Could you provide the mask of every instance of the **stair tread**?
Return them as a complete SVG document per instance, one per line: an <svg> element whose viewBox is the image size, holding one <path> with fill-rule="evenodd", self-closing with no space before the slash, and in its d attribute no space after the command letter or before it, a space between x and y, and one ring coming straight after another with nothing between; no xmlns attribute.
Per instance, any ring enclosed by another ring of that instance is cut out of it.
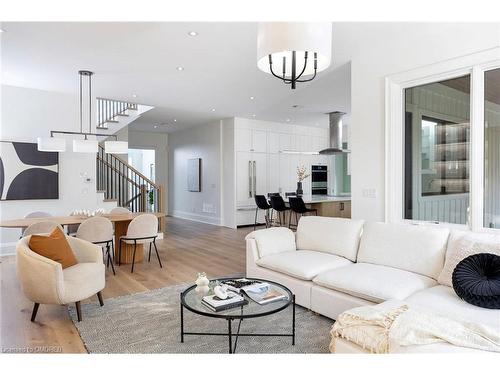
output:
<svg viewBox="0 0 500 375"><path fill-rule="evenodd" d="M95 192L100 193L104 193L107 191L105 190L98 190Z"/></svg>
<svg viewBox="0 0 500 375"><path fill-rule="evenodd" d="M128 116L130 115L122 113L118 113L117 116L129 117Z"/></svg>
<svg viewBox="0 0 500 375"><path fill-rule="evenodd" d="M118 202L118 199L103 199L103 202Z"/></svg>
<svg viewBox="0 0 500 375"><path fill-rule="evenodd" d="M117 123L120 121L116 120L108 120L104 123Z"/></svg>

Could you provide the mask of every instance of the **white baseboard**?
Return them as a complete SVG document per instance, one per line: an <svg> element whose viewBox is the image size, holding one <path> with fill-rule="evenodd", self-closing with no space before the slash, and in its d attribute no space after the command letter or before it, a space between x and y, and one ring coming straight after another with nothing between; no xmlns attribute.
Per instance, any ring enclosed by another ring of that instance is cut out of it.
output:
<svg viewBox="0 0 500 375"><path fill-rule="evenodd" d="M0 256L8 256L15 255L15 250L17 242L11 242L7 243L4 243L0 244Z"/></svg>
<svg viewBox="0 0 500 375"><path fill-rule="evenodd" d="M212 225L221 226L220 219L219 217L210 217L193 213L186 212L182 211L175 210L168 214L173 217L189 220L203 223Z"/></svg>

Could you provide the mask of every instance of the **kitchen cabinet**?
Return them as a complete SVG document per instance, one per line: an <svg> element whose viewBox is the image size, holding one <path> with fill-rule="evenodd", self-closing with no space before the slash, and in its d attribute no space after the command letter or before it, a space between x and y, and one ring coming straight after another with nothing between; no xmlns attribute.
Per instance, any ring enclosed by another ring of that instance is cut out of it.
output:
<svg viewBox="0 0 500 375"><path fill-rule="evenodd" d="M255 152L267 153L267 132L263 130L250 129L242 128L238 128L235 133L235 145L236 151Z"/></svg>
<svg viewBox="0 0 500 375"><path fill-rule="evenodd" d="M236 159L236 193L237 207L245 207L254 205L254 195L267 195L267 156L265 153L245 152L237 152Z"/></svg>
<svg viewBox="0 0 500 375"><path fill-rule="evenodd" d="M297 187L297 167L304 165L310 174L312 164L326 165L329 157L321 155L289 154L281 152L286 150L307 152L318 151L328 146L327 130L318 128L287 124L282 124L245 119L236 119L234 144L236 175L236 221L238 225L253 224L255 203L254 198L255 194L267 195L272 192L279 192L283 195L287 192L295 192ZM304 194L309 195L311 191L311 178L309 177L303 183ZM341 216L339 207L339 213L335 216Z"/></svg>
<svg viewBox="0 0 500 375"><path fill-rule="evenodd" d="M351 218L351 203L348 199L344 201L334 201L330 202L314 203L309 206L318 210L318 216L334 217L347 218Z"/></svg>

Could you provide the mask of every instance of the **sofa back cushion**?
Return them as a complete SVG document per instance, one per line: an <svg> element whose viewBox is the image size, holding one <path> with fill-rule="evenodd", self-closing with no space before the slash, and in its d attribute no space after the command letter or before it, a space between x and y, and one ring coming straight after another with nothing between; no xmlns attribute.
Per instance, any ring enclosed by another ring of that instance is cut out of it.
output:
<svg viewBox="0 0 500 375"><path fill-rule="evenodd" d="M358 220L312 216L307 216L300 219L297 229L296 238L298 250L310 250L324 252L344 257L352 261L356 261L359 243L364 221Z"/></svg>
<svg viewBox="0 0 500 375"><path fill-rule="evenodd" d="M500 256L500 236L491 234L479 233L474 233L466 231L452 231L448 243L446 253L444 266L437 280L440 284L452 287L452 275L455 268L460 261L471 255L482 253L491 253Z"/></svg>
<svg viewBox="0 0 500 375"><path fill-rule="evenodd" d="M295 235L290 229L283 227L278 227L276 228L272 228L260 230L253 232L253 237L257 244L258 253L260 258L273 254L290 251L296 251Z"/></svg>
<svg viewBox="0 0 500 375"><path fill-rule="evenodd" d="M449 230L445 228L434 228L422 225L398 224L391 224L372 222L364 225L357 261L388 266L412 272L437 279L443 267L444 263L447 240L449 235Z"/></svg>

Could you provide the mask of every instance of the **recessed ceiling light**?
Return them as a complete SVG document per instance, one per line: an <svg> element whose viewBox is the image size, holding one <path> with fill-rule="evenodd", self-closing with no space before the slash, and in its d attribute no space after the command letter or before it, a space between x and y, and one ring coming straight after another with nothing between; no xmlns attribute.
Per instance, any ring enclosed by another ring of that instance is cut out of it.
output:
<svg viewBox="0 0 500 375"><path fill-rule="evenodd" d="M250 100L254 100L254 96L250 96Z"/></svg>
<svg viewBox="0 0 500 375"><path fill-rule="evenodd" d="M189 33L188 31L188 35L193 37L198 35L198 32L194 31L190 31Z"/></svg>
<svg viewBox="0 0 500 375"><path fill-rule="evenodd" d="M252 117L256 117L256 114L252 114Z"/></svg>
<svg viewBox="0 0 500 375"><path fill-rule="evenodd" d="M214 112L217 110L214 108L212 108L211 111Z"/></svg>
<svg viewBox="0 0 500 375"><path fill-rule="evenodd" d="M155 130L157 128L159 127L156 125L154 125Z"/></svg>
<svg viewBox="0 0 500 375"><path fill-rule="evenodd" d="M286 122L290 122L290 119L288 118L287 117Z"/></svg>
<svg viewBox="0 0 500 375"><path fill-rule="evenodd" d="M177 119L173 119L174 122L177 122Z"/></svg>
<svg viewBox="0 0 500 375"><path fill-rule="evenodd" d="M0 33L4 32L4 30L0 28Z"/></svg>
<svg viewBox="0 0 500 375"><path fill-rule="evenodd" d="M132 97L135 98L138 96L136 94L132 94Z"/></svg>
<svg viewBox="0 0 500 375"><path fill-rule="evenodd" d="M181 66L178 66L176 69L179 71L183 71L185 69Z"/></svg>

